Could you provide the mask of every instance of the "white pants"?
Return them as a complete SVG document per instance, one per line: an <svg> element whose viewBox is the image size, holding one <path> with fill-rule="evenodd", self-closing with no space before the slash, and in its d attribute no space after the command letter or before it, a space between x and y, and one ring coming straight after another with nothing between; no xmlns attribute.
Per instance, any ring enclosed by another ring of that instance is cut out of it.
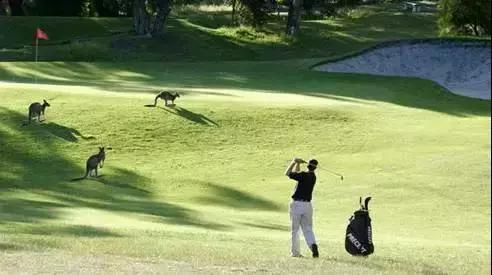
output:
<svg viewBox="0 0 492 275"><path fill-rule="evenodd" d="M291 239L292 243L291 248L291 252L292 256L297 256L301 255L300 250L299 229L302 228L303 234L307 245L311 248L312 244L315 244L316 242L314 233L312 229L313 223L313 210L311 202L293 201L290 204L291 233L292 235Z"/></svg>

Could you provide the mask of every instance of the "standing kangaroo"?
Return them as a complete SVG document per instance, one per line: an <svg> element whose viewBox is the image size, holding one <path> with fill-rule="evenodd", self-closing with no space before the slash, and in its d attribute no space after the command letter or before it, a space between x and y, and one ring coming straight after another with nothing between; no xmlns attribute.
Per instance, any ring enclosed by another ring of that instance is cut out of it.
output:
<svg viewBox="0 0 492 275"><path fill-rule="evenodd" d="M176 92L175 91L173 95L171 92L166 91L162 91L156 96L154 106L158 105L157 104L157 100L160 99L164 100L165 102L165 106L168 106L168 100L170 100L172 104L174 104L174 100L178 97L179 99L180 95Z"/></svg>
<svg viewBox="0 0 492 275"><path fill-rule="evenodd" d="M42 114L44 119L44 115L46 107L48 107L51 105L45 100L43 100L43 104L41 104L38 102L33 103L29 106L28 117L28 123L30 123L33 116L37 116L38 120L38 122L41 122L40 118Z"/></svg>
<svg viewBox="0 0 492 275"><path fill-rule="evenodd" d="M86 173L84 177L73 179L72 181L85 179L89 176L92 176L92 171L95 171L95 175L97 178L98 172L97 173L98 167L102 169L105 158L105 148L103 147L99 147L99 153L91 156L88 159L86 163Z"/></svg>

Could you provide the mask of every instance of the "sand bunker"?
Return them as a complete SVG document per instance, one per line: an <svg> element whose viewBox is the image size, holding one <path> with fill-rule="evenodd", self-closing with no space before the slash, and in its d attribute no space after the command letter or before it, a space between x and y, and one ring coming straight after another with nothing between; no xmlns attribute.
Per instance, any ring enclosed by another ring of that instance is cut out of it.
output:
<svg viewBox="0 0 492 275"><path fill-rule="evenodd" d="M491 42L469 41L435 40L424 41L405 41L384 43L364 51L354 56L348 57L317 66L314 69L319 71L357 73L396 76L418 77L433 80L446 88L453 93L474 98L491 99Z"/></svg>

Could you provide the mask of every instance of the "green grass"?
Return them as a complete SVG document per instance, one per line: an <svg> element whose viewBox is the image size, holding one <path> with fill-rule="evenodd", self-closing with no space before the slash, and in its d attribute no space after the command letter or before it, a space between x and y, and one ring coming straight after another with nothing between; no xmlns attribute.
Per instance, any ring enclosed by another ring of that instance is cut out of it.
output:
<svg viewBox="0 0 492 275"><path fill-rule="evenodd" d="M112 32L127 31L131 23L130 19L112 18L54 17L39 17L35 16L23 17L18 17L0 16L0 22L2 26L0 30L0 47L20 47L24 45L32 46L34 34L37 27L41 28L47 32L49 37L48 41L41 40L40 44L61 43L67 40L74 39L81 39L85 38L110 35ZM62 28L59 26L65 26Z"/></svg>
<svg viewBox="0 0 492 275"><path fill-rule="evenodd" d="M490 164L490 102L455 96L429 80L316 72L308 69L317 62L356 51L380 42L397 39L436 37L435 15L402 13L392 5L365 6L337 19L302 21L302 34L294 39L283 36L284 18L275 18L261 30L228 27L230 12L222 8L184 7L175 9L163 38L138 38L124 32L131 31L131 19L104 18L0 17L0 60L25 61L0 63L0 273L205 273L408 274L490 274ZM322 166L344 174L344 182L321 170L315 190L315 230L320 246L320 260L289 258L289 223L287 207L294 183L282 175L288 162L293 156L316 157ZM375 254L365 259L351 257L343 250L346 220L358 206L358 196L373 196L372 208ZM75 182L69 180L82 176L86 159L102 145L111 146L100 178ZM50 103L45 122L24 126L28 104L46 98ZM158 89L178 89L182 95L175 108L149 107ZM44 28L51 38L40 47L40 60L49 62L32 63L32 33L37 26Z"/></svg>
<svg viewBox="0 0 492 275"><path fill-rule="evenodd" d="M201 8L176 8L168 22L164 36L155 38L137 37L128 33L110 35L115 31L124 32L131 31L131 18L70 18L30 17L22 18L0 17L0 61L32 61L34 57L32 35L36 26L43 27L50 37L51 41L41 41L39 52L39 60L52 61L162 61L170 62L195 61L274 60L309 58L328 58L359 50L383 41L399 39L437 37L436 16L432 14L403 13L396 5L384 5L364 6L344 17L324 20L304 20L301 25L301 34L294 39L283 35L285 27L285 17L272 17L266 26L259 30L246 27L230 27L230 11L222 8L213 9ZM62 23L65 28L58 28Z"/></svg>
<svg viewBox="0 0 492 275"><path fill-rule="evenodd" d="M89 273L126 272L279 273L346 274L362 273L489 274L490 268L490 101L474 100L450 94L434 83L427 80L313 72L306 69L313 60L278 62L156 63L0 63L1 95L0 114L0 270L7 272L82 272ZM343 173L344 183L324 171L318 171L318 183L315 189L315 231L319 240L321 256L319 260L290 258L287 204L294 184L282 175L288 160L294 156L317 157L321 166ZM360 195L373 197L372 208L375 254L366 259L350 257L343 249L346 220L356 208ZM101 178L73 183L70 179L81 176L86 158L95 153L99 145L111 146ZM175 109L143 107L153 102L155 90L162 87L180 89L183 94ZM45 123L22 126L28 104L45 98L51 102Z"/></svg>

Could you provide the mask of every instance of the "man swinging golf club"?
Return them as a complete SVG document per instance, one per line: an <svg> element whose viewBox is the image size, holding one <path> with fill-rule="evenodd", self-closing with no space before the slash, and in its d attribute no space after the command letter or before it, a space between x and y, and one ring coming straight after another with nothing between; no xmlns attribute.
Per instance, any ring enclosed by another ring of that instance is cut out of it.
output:
<svg viewBox="0 0 492 275"><path fill-rule="evenodd" d="M300 252L299 229L302 228L305 240L312 252L312 256L315 258L319 257L318 246L317 246L314 233L312 229L313 221L313 210L311 202L313 189L316 182L316 176L314 172L319 162L313 158L307 162L307 166L308 171L300 171L300 164L306 162L299 158L294 158L285 172L285 175L297 182L290 206L291 232L291 255L294 257L302 257Z"/></svg>

